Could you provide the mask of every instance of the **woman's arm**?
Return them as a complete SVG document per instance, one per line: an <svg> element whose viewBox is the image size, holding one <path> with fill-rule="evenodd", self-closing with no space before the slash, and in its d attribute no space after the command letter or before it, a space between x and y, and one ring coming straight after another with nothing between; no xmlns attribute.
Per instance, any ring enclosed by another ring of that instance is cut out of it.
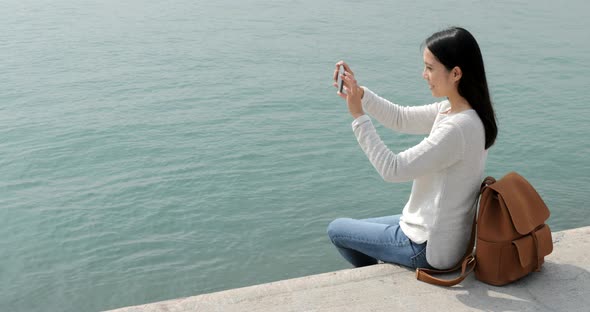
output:
<svg viewBox="0 0 590 312"><path fill-rule="evenodd" d="M367 88L363 86L364 92L362 99L362 104L364 111L368 113L385 126L389 128L400 132L414 134L429 134L437 115L440 110L440 103L436 103L422 106L401 106L393 103L377 95Z"/></svg>
<svg viewBox="0 0 590 312"><path fill-rule="evenodd" d="M463 158L464 148L464 141L462 132L458 125L444 121L438 125L431 135L415 146L397 154L388 149L377 133L368 115L363 115L353 121L353 130L361 147L374 167L385 181L392 182L410 181L417 177L448 167Z"/></svg>
<svg viewBox="0 0 590 312"><path fill-rule="evenodd" d="M350 113L355 119L367 112L377 119L380 123L389 128L402 132L414 134L427 134L430 132L440 108L441 103L436 103L428 105L412 107L403 107L386 100L378 96L367 88L359 86L350 67L343 60L335 64L336 66L333 77L335 87L339 87L337 83L339 76L342 80L345 93L338 92L337 94L347 101L347 105ZM344 68L344 73L340 74L340 68Z"/></svg>

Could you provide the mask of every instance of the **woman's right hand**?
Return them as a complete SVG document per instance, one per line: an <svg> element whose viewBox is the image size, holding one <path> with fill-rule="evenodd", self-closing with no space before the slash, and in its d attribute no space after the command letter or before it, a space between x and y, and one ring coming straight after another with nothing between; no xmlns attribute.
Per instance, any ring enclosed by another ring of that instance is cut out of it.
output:
<svg viewBox="0 0 590 312"><path fill-rule="evenodd" d="M337 62L333 76L333 86L337 88L339 88L338 81L338 74L341 67L344 68L344 72L345 74L354 75L348 64L341 60L341 61ZM346 94L338 91L337 94L344 99L346 99ZM364 90L361 90L362 94L364 95ZM345 85L346 87L346 83L345 81Z"/></svg>
<svg viewBox="0 0 590 312"><path fill-rule="evenodd" d="M364 89L359 86L350 67L343 61L339 61L336 65L333 77L334 81L333 85L337 88L339 88L337 81L340 68L344 68L344 72L340 77L343 81L344 86L343 89L347 92L342 94L339 90L337 93L340 97L346 100L349 111L353 118L356 118L364 114L362 107L361 100L364 94Z"/></svg>

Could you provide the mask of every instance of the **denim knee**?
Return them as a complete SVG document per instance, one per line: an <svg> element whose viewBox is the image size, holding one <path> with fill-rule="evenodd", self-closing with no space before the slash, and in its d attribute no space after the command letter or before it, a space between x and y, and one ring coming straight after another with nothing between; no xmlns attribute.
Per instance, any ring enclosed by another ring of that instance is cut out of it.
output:
<svg viewBox="0 0 590 312"><path fill-rule="evenodd" d="M341 233L343 228L346 228L342 225L348 220L350 220L350 218L338 218L330 222L330 223L327 228L327 233L332 243L335 243L334 237Z"/></svg>

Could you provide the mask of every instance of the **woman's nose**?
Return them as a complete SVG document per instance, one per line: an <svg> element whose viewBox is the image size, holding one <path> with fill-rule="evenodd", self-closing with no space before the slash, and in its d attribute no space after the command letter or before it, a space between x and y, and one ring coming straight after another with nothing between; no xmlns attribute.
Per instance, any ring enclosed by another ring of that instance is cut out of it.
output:
<svg viewBox="0 0 590 312"><path fill-rule="evenodd" d="M422 73L422 76L426 81L427 79L428 78L426 73L426 69L424 69Z"/></svg>

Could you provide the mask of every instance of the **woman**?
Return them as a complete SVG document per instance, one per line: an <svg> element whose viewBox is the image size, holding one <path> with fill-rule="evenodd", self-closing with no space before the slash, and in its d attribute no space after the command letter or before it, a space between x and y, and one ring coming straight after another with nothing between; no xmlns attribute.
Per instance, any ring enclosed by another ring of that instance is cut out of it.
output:
<svg viewBox="0 0 590 312"><path fill-rule="evenodd" d="M456 265L465 253L471 234L472 224L486 160L488 148L493 145L497 135L496 119L489 94L482 56L477 42L467 30L456 26L433 34L425 41L423 53L424 67L423 75L434 97L447 97L444 101L422 106L405 107L394 104L378 96L367 88L359 86L350 67L342 61L337 63L333 78L336 82L340 67L344 68L343 78L346 94L337 92L347 103L349 111L353 118L352 127L359 144L378 173L388 182L413 181L411 195L401 215L359 220L344 218L337 219L329 224L328 233L331 240L345 259L357 267L376 264L379 260L411 267L446 269ZM429 135L416 146L396 154L385 146L365 112L387 127L400 132Z"/></svg>

